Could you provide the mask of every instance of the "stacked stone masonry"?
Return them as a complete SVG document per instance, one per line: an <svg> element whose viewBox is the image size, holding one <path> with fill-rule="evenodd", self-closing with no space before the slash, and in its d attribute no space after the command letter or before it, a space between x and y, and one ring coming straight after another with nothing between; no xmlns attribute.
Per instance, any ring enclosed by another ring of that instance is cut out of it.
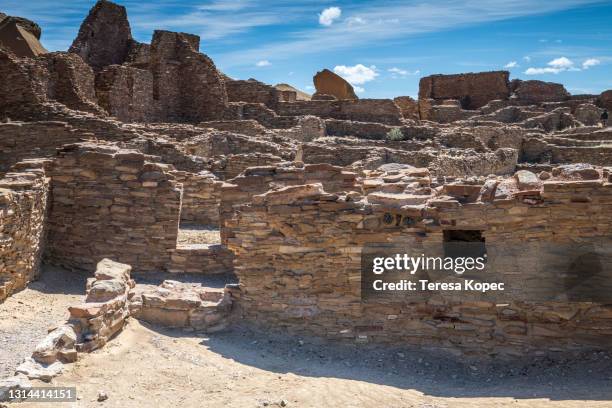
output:
<svg viewBox="0 0 612 408"><path fill-rule="evenodd" d="M433 247L441 251L444 231L457 229L480 230L491 248L508 248L498 264L489 266L498 273L509 274L524 280L554 273L553 262L565 257L578 242L594 246L601 257L610 258L612 222L612 185L607 172L584 170L596 174L596 179L557 180L539 182L539 189L519 190L512 178L499 184L493 198L485 196L465 202L463 193L469 186L451 190L464 204L453 198L403 198L398 194L389 194L390 201L375 200L372 192L368 200L352 201L349 195L327 193L318 185L293 186L253 197L252 202L239 207L225 225L233 231L227 245L236 254L235 271L240 280L240 289L233 292L246 319L265 326L337 339L350 339L358 341L395 342L475 353L518 355L527 351L548 351L586 346L599 347L605 345L612 330L612 310L606 304L561 302L533 303L517 300L504 304L475 300L459 300L449 296L434 297L427 303L409 303L405 301L363 301L361 297L361 256L367 247L395 247L416 254ZM385 220L387 213L412 222L388 224ZM471 188L477 195L482 186ZM512 253L513 244L521 253Z"/></svg>
<svg viewBox="0 0 612 408"><path fill-rule="evenodd" d="M34 162L23 163L23 167L7 174L0 181L0 303L13 293L26 287L29 282L34 280L39 276L41 259L45 241L45 219L47 212L49 185L42 163Z"/></svg>

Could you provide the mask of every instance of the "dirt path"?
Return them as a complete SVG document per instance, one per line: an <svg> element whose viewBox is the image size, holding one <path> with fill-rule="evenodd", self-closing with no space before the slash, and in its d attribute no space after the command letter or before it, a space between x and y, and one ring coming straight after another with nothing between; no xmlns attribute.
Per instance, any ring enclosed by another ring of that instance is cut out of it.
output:
<svg viewBox="0 0 612 408"><path fill-rule="evenodd" d="M0 379L13 374L16 367L23 359L30 356L37 343L45 337L49 328L63 322L69 317L68 306L78 302L85 293L85 284L86 278L83 274L46 266L41 275L41 279L32 283L25 289L8 298L5 302L0 304Z"/></svg>
<svg viewBox="0 0 612 408"><path fill-rule="evenodd" d="M594 354L550 365L545 360L530 366L485 369L430 355L401 352L380 347L376 349L334 345L319 345L293 337L274 336L239 328L205 337L190 332L157 330L132 319L124 331L104 348L82 358L54 380L53 385L77 386L79 400L75 403L54 403L54 407L277 407L404 407L427 408L460 407L612 407L612 376L610 355ZM107 393L109 398L104 402L96 402L99 390ZM33 403L20 403L19 408L41 407Z"/></svg>

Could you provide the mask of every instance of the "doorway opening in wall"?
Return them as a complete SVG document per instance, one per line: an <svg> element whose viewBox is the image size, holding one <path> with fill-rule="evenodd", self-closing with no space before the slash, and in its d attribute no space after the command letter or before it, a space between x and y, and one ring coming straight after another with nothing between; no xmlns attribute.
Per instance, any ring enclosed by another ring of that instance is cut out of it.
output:
<svg viewBox="0 0 612 408"><path fill-rule="evenodd" d="M219 226L213 225L204 225L189 223L181 223L179 228L177 245L182 246L186 246L203 244L212 245L221 243Z"/></svg>
<svg viewBox="0 0 612 408"><path fill-rule="evenodd" d="M462 257L467 257L476 258L483 257L486 259L487 252L486 247L485 238L482 230L445 230L443 233L443 239L444 253L445 257L457 258Z"/></svg>

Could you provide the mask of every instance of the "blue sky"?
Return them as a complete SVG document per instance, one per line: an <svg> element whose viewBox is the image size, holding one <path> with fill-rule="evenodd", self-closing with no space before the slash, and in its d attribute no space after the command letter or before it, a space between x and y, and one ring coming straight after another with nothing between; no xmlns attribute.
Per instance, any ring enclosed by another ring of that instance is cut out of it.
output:
<svg viewBox="0 0 612 408"><path fill-rule="evenodd" d="M383 98L405 95L417 96L419 77L436 73L453 73L508 69L512 78L537 79L562 83L573 93L598 93L612 86L612 1L582 0L494 0L382 1L272 0L262 1L240 0L164 0L158 1L125 0L116 2L126 6L134 37L141 42L150 42L152 31L156 28L194 33L202 36L201 51L211 56L221 70L232 77L242 79L255 78L268 83L286 82L311 93L313 73L323 68L331 69L350 80L362 98ZM43 27L43 44L50 50L66 50L76 35L79 25L95 2L76 0L51 1L45 0L0 0L0 11L33 19Z"/></svg>

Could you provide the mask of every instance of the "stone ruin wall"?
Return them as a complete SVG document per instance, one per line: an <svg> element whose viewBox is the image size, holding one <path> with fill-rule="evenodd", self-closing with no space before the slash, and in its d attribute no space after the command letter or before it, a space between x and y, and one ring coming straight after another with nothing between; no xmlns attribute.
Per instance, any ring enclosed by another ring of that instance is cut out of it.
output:
<svg viewBox="0 0 612 408"><path fill-rule="evenodd" d="M52 179L52 204L48 221L48 246L45 256L50 263L78 269L93 269L100 260L107 257L132 266L138 272L163 270L170 261L170 252L176 248L181 203L182 187L167 173L173 169L169 165L147 162L143 154L133 150L122 150L115 147L84 143L66 146L60 150L49 173Z"/></svg>
<svg viewBox="0 0 612 408"><path fill-rule="evenodd" d="M119 65L111 65L95 75L95 84L96 94L99 105L105 109L110 115L124 122L150 122L159 117L158 106L153 99L153 75L150 71L129 66Z"/></svg>
<svg viewBox="0 0 612 408"><path fill-rule="evenodd" d="M296 101L295 92L285 91L281 91L272 86L253 79L245 80L234 80L226 79L224 82L228 97L228 102L238 102L259 103L263 104L269 108L274 109L280 101ZM289 95L293 93L293 98Z"/></svg>
<svg viewBox="0 0 612 408"><path fill-rule="evenodd" d="M509 71L493 71L491 72L458 74L456 75L434 75L421 78L419 85L419 100L425 100L432 99L439 102L449 99L459 100L464 109L477 109L496 99L506 99L510 96L509 81Z"/></svg>
<svg viewBox="0 0 612 408"><path fill-rule="evenodd" d="M275 111L282 116L295 116L312 115L327 119L335 119L348 120L362 122L372 122L381 123L389 125L401 125L402 114L398 106L390 99L362 99L358 100L333 100L299 101L288 103L280 103Z"/></svg>
<svg viewBox="0 0 612 408"><path fill-rule="evenodd" d="M351 201L346 197L318 191L312 186L291 187L257 196L250 203L236 207L234 215L225 222L233 230L227 245L236 254L235 271L240 280L240 289L231 290L234 300L240 304L244 318L261 326L329 338L368 342L390 342L478 353L517 355L527 351L551 351L592 346L609 346L609 337L612 333L612 307L595 303L550 302L536 303L515 301L504 304L482 301L459 301L448 298L436 297L426 303L407 303L399 301L361 301L360 257L365 247L388 246L419 251L427 245L441 248L444 229L482 230L488 248L508 249L497 269L521 279L536 279L556 272L545 262L561 258L579 242L593 245L603 258L610 259L612 224L609 215L612 211L612 180L606 174L604 180L544 182L543 190L486 203L461 204L457 201L432 201L429 206L391 210L383 207ZM409 221L407 227L386 224L384 220L386 211ZM532 242L531 250L513 253L513 246Z"/></svg>
<svg viewBox="0 0 612 408"><path fill-rule="evenodd" d="M179 171L174 171L172 174L175 180L183 185L183 193L181 206L180 221L186 223L215 226L219 226L219 210L221 199L221 187L223 182L219 180L212 174L208 172L204 172L197 174Z"/></svg>
<svg viewBox="0 0 612 408"><path fill-rule="evenodd" d="M225 222L233 217L235 210L241 205L251 202L253 196L265 193L271 189L277 189L282 187L300 185L312 183L321 183L329 191L349 191L358 189L356 173L346 171L340 167L324 164L308 164L301 167L296 167L289 163L284 164L249 168L241 175L223 184L221 188L220 222L222 243L227 244L228 238L233 236L233 227Z"/></svg>
<svg viewBox="0 0 612 408"><path fill-rule="evenodd" d="M45 240L45 219L47 212L47 208L49 189L49 181L41 164L34 162L26 162L14 171L6 174L4 178L0 178L0 303L14 292L25 288L28 283L36 279L40 272L40 263Z"/></svg>

